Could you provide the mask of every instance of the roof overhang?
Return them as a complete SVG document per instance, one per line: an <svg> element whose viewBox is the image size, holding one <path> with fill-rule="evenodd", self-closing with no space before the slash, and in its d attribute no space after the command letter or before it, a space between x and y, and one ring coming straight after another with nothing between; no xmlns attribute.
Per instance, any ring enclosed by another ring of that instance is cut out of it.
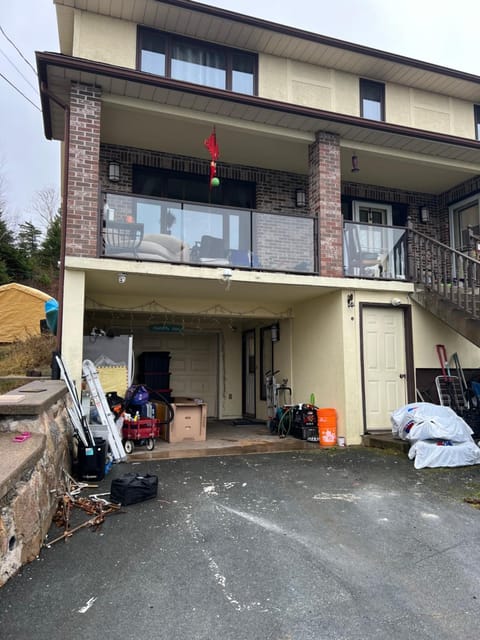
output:
<svg viewBox="0 0 480 640"><path fill-rule="evenodd" d="M363 77L396 83L473 102L480 102L480 78L475 75L311 32L188 0L132 0L114 3L110 0L55 0L63 53L70 53L73 36L73 11L77 9L95 14L107 16L211 42L269 55L292 59L351 73Z"/></svg>

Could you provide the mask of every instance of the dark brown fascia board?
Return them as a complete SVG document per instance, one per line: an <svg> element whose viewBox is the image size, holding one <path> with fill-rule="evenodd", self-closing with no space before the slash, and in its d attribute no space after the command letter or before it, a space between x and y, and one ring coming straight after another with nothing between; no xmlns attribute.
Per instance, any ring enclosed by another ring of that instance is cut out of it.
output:
<svg viewBox="0 0 480 640"><path fill-rule="evenodd" d="M262 109L277 111L282 113L331 122L414 138L480 150L480 141L383 122L292 104L254 96L240 94L175 80L131 69L61 54L45 52L36 52L37 67L40 85L43 81L48 89L47 67L52 66L98 75L119 80L132 82L206 97ZM53 139L50 119L50 101L45 94L41 93L42 108L44 119L44 129L47 139Z"/></svg>
<svg viewBox="0 0 480 640"><path fill-rule="evenodd" d="M229 20L284 35L310 41L315 43L333 47L411 67L479 84L480 76L446 67L381 50L318 34L308 31L276 23L262 19L196 2L189 0L156 0L157 2Z"/></svg>

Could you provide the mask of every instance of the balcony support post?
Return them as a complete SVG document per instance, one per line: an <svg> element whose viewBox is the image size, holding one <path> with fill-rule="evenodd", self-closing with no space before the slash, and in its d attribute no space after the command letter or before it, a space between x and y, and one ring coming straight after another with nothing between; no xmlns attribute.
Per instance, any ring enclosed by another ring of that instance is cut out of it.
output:
<svg viewBox="0 0 480 640"><path fill-rule="evenodd" d="M318 220L318 236L319 272L320 276L337 277L343 277L343 233L341 207L341 188L340 151L339 136L321 131L316 133L316 141L309 146L309 199L310 211Z"/></svg>

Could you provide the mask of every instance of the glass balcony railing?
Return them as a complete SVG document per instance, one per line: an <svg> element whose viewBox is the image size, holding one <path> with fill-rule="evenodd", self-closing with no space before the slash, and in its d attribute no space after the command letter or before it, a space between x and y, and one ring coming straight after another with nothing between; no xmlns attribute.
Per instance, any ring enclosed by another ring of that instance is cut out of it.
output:
<svg viewBox="0 0 480 640"><path fill-rule="evenodd" d="M352 222L344 222L344 276L379 279L406 280L407 235L407 228L402 228Z"/></svg>
<svg viewBox="0 0 480 640"><path fill-rule="evenodd" d="M315 247L316 227L314 218L278 214L152 198L106 193L103 198L101 234L103 256L124 259L218 266L222 265L250 269L299 273L316 273L316 256Z"/></svg>

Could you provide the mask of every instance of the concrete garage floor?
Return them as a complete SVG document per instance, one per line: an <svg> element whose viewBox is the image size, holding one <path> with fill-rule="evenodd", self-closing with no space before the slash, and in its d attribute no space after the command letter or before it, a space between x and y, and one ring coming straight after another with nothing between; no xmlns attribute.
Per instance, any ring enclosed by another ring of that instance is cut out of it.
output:
<svg viewBox="0 0 480 640"><path fill-rule="evenodd" d="M128 461L154 460L227 455L235 455L245 453L261 453L301 450L308 450L318 448L319 444L305 441L289 436L282 438L271 434L265 422L256 422L252 424L234 424L234 420L217 420L209 419L207 422L206 441L194 442L190 441L177 443L171 443L156 438L154 451L148 452L144 446L135 446L133 453L128 456Z"/></svg>

